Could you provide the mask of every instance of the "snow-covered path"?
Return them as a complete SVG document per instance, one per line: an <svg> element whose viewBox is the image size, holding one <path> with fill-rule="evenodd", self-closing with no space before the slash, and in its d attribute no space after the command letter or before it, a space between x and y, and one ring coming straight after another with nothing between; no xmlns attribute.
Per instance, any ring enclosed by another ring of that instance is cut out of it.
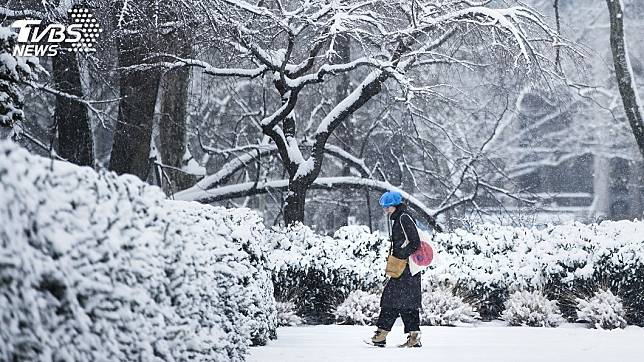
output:
<svg viewBox="0 0 644 362"><path fill-rule="evenodd" d="M359 361L372 362L409 361L456 362L521 362L525 361L598 362L629 362L642 361L644 357L644 328L630 327L624 330L607 331L586 329L581 325L570 324L555 328L505 327L498 322L482 323L475 327L422 327L423 347L419 349L399 349L394 346L404 341L402 326L397 324L388 338L388 345L385 349L368 346L361 341L371 336L375 328L359 326L309 326L280 328L278 332L279 340L270 342L268 346L252 348L248 362L290 362L295 361L316 362Z"/></svg>

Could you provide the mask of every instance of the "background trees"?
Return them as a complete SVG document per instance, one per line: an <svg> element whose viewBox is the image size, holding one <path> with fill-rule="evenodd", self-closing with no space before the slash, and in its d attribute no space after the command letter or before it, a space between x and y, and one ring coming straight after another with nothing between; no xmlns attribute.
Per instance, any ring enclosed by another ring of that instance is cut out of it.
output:
<svg viewBox="0 0 644 362"><path fill-rule="evenodd" d="M495 38L498 43L492 54L503 53L518 66L531 64L538 69L544 60L535 50L535 46L544 40L531 40L531 32L541 32L553 43L557 35L542 22L537 14L526 8L492 9L467 2L398 4L347 1L327 4L267 2L259 6L229 4L218 12L235 15L217 19L217 27L227 34L222 46L233 47L232 51L241 50L240 58L245 53L255 66L221 69L194 59L176 59L159 65L169 68L181 66L200 66L210 75L243 78L269 78L275 89L267 88L265 83L258 84L264 91L265 109L254 122L273 143L242 145L243 149L275 148L289 179L259 183L258 179L237 187L217 188L221 175L205 179L191 189L176 195L181 198L211 201L265 192L269 188L289 186L283 208L286 224L303 220L307 192L320 175L330 136L343 124L345 129L337 139L345 145L333 144L331 154L345 162L359 164L365 162L346 151L347 141L352 141L350 131L357 123L354 115L384 89L387 80L399 90L386 90L386 96L397 97L409 107L413 107L413 97L443 97L442 88L452 87L450 83L423 82L428 69L440 65L477 67L475 57L489 55L481 45ZM359 179L347 177L347 166L341 167L344 177L325 178L318 186L367 186L381 190L393 187L384 176L380 181L364 166ZM461 178L435 211L412 199L412 204L429 219L433 215L465 201L458 193L465 181ZM350 77L354 77L356 86L344 97L336 90L344 85ZM337 39L342 39L341 55L353 60L343 63L335 59ZM323 98L322 102L311 102L310 97L328 93L329 84L336 96ZM405 156L389 147L392 157L398 160L400 170ZM271 99L280 103L279 107L270 104ZM462 171L462 178L469 171L469 166ZM385 118L381 126L392 121ZM337 75L343 75L338 79L329 79ZM354 122L347 124L351 116ZM398 134L405 139L406 133Z"/></svg>
<svg viewBox="0 0 644 362"><path fill-rule="evenodd" d="M574 2L530 1L530 9L514 2L432 1L262 1L258 2L217 0L112 2L98 1L87 2L104 29L97 53L40 60L50 74L30 88L24 88L27 120L20 123L28 144L74 162L132 174L163 187L167 194L177 198L262 209L267 223L304 221L327 231L354 221L378 227L377 194L388 189L403 189L418 214L432 224L437 216L448 227L493 219L518 223L560 218L632 217L641 214L641 155L634 153L633 132L619 104L618 79L606 62L610 31L606 4L587 6L580 12ZM6 22L29 15L64 23L66 9L75 2L9 2L0 12ZM641 77L640 48L634 43L630 53L635 90ZM625 2L625 26L642 26L636 19L641 5ZM559 26L555 18L554 3L557 7Z"/></svg>

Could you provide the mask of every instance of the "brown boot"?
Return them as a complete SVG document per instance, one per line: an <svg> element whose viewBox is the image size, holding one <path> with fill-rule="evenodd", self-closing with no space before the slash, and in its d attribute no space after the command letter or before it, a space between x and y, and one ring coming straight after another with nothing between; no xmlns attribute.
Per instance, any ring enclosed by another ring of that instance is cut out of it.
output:
<svg viewBox="0 0 644 362"><path fill-rule="evenodd" d="M402 344L398 346L402 348L409 347L420 347L422 346L420 338L420 331L413 331L408 334L408 336L407 341L403 344Z"/></svg>
<svg viewBox="0 0 644 362"><path fill-rule="evenodd" d="M386 336L388 335L389 331L383 330L385 329L378 328L371 340L372 344L375 346L381 347L385 347L386 343Z"/></svg>

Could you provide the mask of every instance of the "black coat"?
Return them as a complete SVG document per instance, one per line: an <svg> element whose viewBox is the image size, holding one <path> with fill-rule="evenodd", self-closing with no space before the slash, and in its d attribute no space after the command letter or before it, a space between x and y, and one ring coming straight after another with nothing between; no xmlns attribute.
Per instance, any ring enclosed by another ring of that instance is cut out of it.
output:
<svg viewBox="0 0 644 362"><path fill-rule="evenodd" d="M381 308L409 309L416 309L421 308L421 272L412 277L408 264L400 278L390 278L387 282L382 295L380 304ZM405 205L400 205L397 209L390 217L393 222L391 229L392 254L396 257L402 259L407 259L420 245L420 239L414 221L407 211ZM410 241L407 245L403 247L406 240Z"/></svg>

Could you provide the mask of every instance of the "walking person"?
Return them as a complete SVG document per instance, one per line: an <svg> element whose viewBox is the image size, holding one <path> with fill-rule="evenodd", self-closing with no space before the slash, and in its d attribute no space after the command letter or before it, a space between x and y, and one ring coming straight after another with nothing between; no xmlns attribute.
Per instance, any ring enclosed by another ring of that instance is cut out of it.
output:
<svg viewBox="0 0 644 362"><path fill-rule="evenodd" d="M380 204L387 215L391 224L391 253L394 257L405 261L404 269L399 277L391 277L387 282L382 294L380 304L381 308L377 323L378 328L371 341L375 346L385 347L386 338L399 315L404 323L404 332L408 334L407 341L398 347L421 347L420 334L421 282L421 273L412 276L407 260L409 256L419 248L420 240L416 226L405 205L402 200L402 195L398 192L385 192L380 199Z"/></svg>

